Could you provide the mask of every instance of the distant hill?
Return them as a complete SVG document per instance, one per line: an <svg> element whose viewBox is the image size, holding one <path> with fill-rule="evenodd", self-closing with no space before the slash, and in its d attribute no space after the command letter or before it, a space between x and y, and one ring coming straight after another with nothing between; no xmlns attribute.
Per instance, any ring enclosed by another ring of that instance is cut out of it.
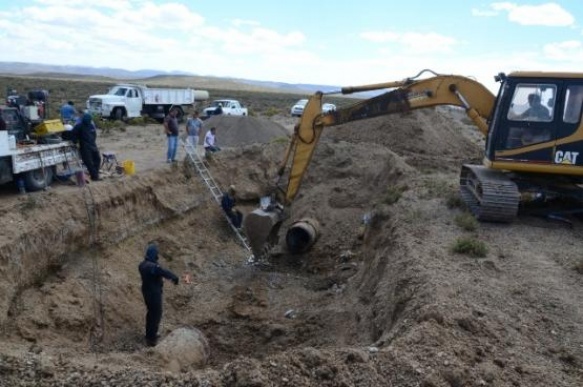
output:
<svg viewBox="0 0 583 387"><path fill-rule="evenodd" d="M178 87L181 80L186 81L184 86L193 82L197 85L189 87L208 88L231 88L237 90L243 89L252 90L267 90L275 92L293 93L309 95L317 91L329 92L339 90L338 86L310 84L293 84L281 82L253 80L225 77L203 76L185 72L175 71L169 72L165 71L148 69L133 71L115 68L42 64L18 62L0 62L0 74L54 78L66 78L71 79L88 77L93 80L136 81L151 83L168 83L172 78ZM369 97L379 93L361 93L360 97Z"/></svg>
<svg viewBox="0 0 583 387"><path fill-rule="evenodd" d="M142 70L132 71L121 69L102 67L76 66L60 65L52 65L18 62L0 62L0 73L11 75L27 75L50 74L65 74L85 76L93 76L124 79L145 78L161 75L193 75L185 72L166 72L158 70Z"/></svg>

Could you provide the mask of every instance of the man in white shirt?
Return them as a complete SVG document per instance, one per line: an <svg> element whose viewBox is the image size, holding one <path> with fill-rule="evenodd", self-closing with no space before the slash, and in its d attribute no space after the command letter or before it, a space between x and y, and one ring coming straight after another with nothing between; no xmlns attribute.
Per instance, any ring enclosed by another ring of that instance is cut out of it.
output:
<svg viewBox="0 0 583 387"><path fill-rule="evenodd" d="M216 127L212 127L205 135L204 144L205 151L208 155L208 153L213 153L219 151L220 149L216 144Z"/></svg>

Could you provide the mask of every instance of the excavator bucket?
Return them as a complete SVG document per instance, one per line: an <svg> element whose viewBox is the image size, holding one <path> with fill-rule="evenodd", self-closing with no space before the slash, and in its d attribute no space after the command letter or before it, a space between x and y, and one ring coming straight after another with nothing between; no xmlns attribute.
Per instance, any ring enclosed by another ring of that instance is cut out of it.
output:
<svg viewBox="0 0 583 387"><path fill-rule="evenodd" d="M283 213L279 208L269 209L258 208L245 216L243 226L253 254L256 259L260 259L267 255L271 247L277 243L278 233L283 220Z"/></svg>

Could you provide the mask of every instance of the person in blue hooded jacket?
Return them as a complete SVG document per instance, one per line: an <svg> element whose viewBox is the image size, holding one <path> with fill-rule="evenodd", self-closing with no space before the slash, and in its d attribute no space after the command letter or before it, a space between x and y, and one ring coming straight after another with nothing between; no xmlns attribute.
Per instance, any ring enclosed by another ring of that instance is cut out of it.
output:
<svg viewBox="0 0 583 387"><path fill-rule="evenodd" d="M158 246L154 243L149 243L146 252L144 260L139 264L139 270L142 281L142 292L147 310L146 319L145 334L146 344L154 347L157 343L159 325L162 317L163 277L178 285L179 279L175 274L168 270L161 267L158 263Z"/></svg>
<svg viewBox="0 0 583 387"><path fill-rule="evenodd" d="M86 112L82 117L80 122L73 127L70 137L74 143L79 143L79 151L83 162L87 168L93 182L100 180L99 175L99 170L101 162L101 156L98 148L96 142L97 135L95 126L93 122L93 117Z"/></svg>

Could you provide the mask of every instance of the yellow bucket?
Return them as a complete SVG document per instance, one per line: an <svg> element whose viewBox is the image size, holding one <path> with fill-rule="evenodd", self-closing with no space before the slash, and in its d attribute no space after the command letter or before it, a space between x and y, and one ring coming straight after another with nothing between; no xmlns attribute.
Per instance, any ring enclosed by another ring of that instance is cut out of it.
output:
<svg viewBox="0 0 583 387"><path fill-rule="evenodd" d="M135 165L134 161L130 160L126 160L122 162L122 164L125 174L130 175L134 175L135 173Z"/></svg>

